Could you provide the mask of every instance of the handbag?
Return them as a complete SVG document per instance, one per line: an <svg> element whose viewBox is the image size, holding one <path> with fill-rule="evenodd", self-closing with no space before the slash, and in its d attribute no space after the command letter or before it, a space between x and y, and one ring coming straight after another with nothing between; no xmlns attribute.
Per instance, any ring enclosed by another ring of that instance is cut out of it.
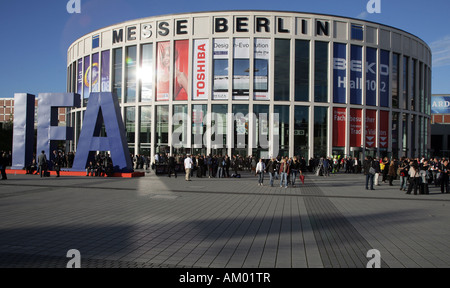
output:
<svg viewBox="0 0 450 288"><path fill-rule="evenodd" d="M303 185L304 183L305 176L304 175L300 175L299 178L301 181Z"/></svg>
<svg viewBox="0 0 450 288"><path fill-rule="evenodd" d="M369 174L374 175L376 174L376 170L372 167L370 167L369 172Z"/></svg>

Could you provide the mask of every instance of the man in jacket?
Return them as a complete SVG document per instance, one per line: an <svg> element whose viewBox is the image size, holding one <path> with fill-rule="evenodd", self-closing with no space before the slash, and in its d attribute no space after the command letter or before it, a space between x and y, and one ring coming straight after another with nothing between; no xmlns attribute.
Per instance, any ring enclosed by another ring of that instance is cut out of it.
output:
<svg viewBox="0 0 450 288"><path fill-rule="evenodd" d="M370 190L376 190L373 188L374 182L374 177L376 169L374 166L372 157L368 156L364 162L363 166L364 170L364 174L366 175L366 184L365 186L366 190L369 190L369 181L370 183ZM373 170L369 169L372 168L373 168Z"/></svg>
<svg viewBox="0 0 450 288"><path fill-rule="evenodd" d="M40 173L40 177L42 178L43 177L45 172L47 169L47 158L45 152L46 151L41 151L41 153L38 157L38 165Z"/></svg>
<svg viewBox="0 0 450 288"><path fill-rule="evenodd" d="M280 185L280 189L283 185L283 180L285 184L285 188L288 188L288 185L287 176L290 172L290 168L288 162L284 159L282 159L280 166L279 172L281 176Z"/></svg>

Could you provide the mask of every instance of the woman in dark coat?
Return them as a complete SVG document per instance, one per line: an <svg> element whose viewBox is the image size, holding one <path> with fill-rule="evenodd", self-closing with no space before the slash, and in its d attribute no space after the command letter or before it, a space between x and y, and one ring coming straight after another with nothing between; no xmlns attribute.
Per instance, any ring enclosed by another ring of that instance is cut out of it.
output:
<svg viewBox="0 0 450 288"><path fill-rule="evenodd" d="M389 186L393 186L392 181L393 183L393 181L396 177L395 164L394 166L395 162L393 161L392 160L389 166L388 174L389 178Z"/></svg>

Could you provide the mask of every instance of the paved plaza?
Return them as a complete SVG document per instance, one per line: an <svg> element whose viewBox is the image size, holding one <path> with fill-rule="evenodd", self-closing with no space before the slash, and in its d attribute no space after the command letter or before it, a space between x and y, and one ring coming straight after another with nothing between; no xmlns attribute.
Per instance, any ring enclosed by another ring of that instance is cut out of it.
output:
<svg viewBox="0 0 450 288"><path fill-rule="evenodd" d="M295 188L280 188L278 179L273 187L268 187L268 176L262 187L257 185L257 178L244 171L242 179L192 178L192 182L186 182L183 175L170 178L149 173L146 177L132 179L83 177L40 178L34 175L8 175L8 180L0 182L0 267L65 267L70 259L65 256L70 249L80 250L82 267L165 267L190 268L342 268L353 267L364 268L371 259L365 254L375 248L381 252L381 267L450 267L450 194L442 194L433 185L429 195L407 195L398 189L399 180L393 188L382 182L373 192L364 189L365 177L361 174L337 174L326 178L307 174L304 186L298 180Z"/></svg>

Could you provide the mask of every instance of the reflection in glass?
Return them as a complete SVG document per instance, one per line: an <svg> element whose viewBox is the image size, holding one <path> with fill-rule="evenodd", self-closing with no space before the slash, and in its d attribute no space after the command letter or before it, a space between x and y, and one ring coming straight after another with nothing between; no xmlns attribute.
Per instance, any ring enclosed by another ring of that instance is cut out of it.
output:
<svg viewBox="0 0 450 288"><path fill-rule="evenodd" d="M275 57L274 96L274 101L289 101L290 91L290 40L286 39L275 39Z"/></svg>
<svg viewBox="0 0 450 288"><path fill-rule="evenodd" d="M315 91L314 96L315 102L327 102L328 100L328 58L328 43L324 42L316 41L315 44L315 82L314 87Z"/></svg>
<svg viewBox="0 0 450 288"><path fill-rule="evenodd" d="M310 62L309 64L310 56L310 42L303 40L296 40L295 54L295 101L309 102L309 90Z"/></svg>
<svg viewBox="0 0 450 288"><path fill-rule="evenodd" d="M314 107L314 152L315 156L320 157L326 157L327 155L328 123L328 107Z"/></svg>

